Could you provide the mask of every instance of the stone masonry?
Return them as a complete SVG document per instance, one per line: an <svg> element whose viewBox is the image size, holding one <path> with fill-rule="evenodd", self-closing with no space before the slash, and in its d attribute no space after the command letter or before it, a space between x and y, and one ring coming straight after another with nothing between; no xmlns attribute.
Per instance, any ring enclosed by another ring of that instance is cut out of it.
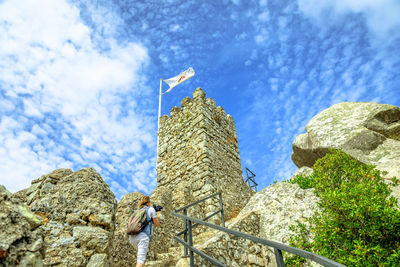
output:
<svg viewBox="0 0 400 267"><path fill-rule="evenodd" d="M181 102L181 108L174 106L170 112L170 116L165 115L160 118L159 145L157 166L158 180L158 187L167 187L174 193L172 201L176 209L216 192L222 191L225 220L231 219L232 215L243 207L254 193L243 180L235 125L232 116L226 114L222 107L216 106L216 102L210 98L206 99L206 95L200 87L193 92L193 99L186 97ZM200 209L189 210L188 214L199 218L203 218L219 209L218 198L208 200ZM218 216L210 222L219 223Z"/></svg>

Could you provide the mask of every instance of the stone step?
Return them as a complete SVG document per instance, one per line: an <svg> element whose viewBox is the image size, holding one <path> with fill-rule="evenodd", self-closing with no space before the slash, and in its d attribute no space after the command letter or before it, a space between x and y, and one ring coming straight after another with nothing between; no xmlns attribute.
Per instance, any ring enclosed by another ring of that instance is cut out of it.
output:
<svg viewBox="0 0 400 267"><path fill-rule="evenodd" d="M168 252L171 253L173 253L177 255L183 255L184 251L184 246L182 245L178 247L172 247L168 248Z"/></svg>
<svg viewBox="0 0 400 267"><path fill-rule="evenodd" d="M146 262L146 266L163 266L167 267L171 266L171 267L176 265L177 261L181 258L183 254L181 254L180 249L179 247L171 247L170 249L169 247L169 252L165 253L161 253L157 254L157 260L148 262Z"/></svg>
<svg viewBox="0 0 400 267"><path fill-rule="evenodd" d="M204 243L208 240L214 236L219 232L215 230L210 230L205 232L204 232L198 235L193 237L193 242L195 246L200 245Z"/></svg>
<svg viewBox="0 0 400 267"><path fill-rule="evenodd" d="M171 253L161 253L156 255L158 261L159 260L160 260L164 262L164 263L168 263L172 261L174 261L174 259L176 256L175 254Z"/></svg>
<svg viewBox="0 0 400 267"><path fill-rule="evenodd" d="M158 267L167 266L163 264L165 263L164 262L160 260L157 260L153 261L146 261L145 264L146 267Z"/></svg>
<svg viewBox="0 0 400 267"><path fill-rule="evenodd" d="M177 267L189 267L190 265L190 258L180 258L176 265L174 266Z"/></svg>
<svg viewBox="0 0 400 267"><path fill-rule="evenodd" d="M164 253L157 254L156 259L158 260L146 262L146 267L153 267L157 266L162 267L189 267L190 263L189 258L183 258L184 252L184 245L173 247L168 248L168 252ZM193 237L193 242L195 247L197 247L205 242L215 235L218 231L212 229L202 233Z"/></svg>

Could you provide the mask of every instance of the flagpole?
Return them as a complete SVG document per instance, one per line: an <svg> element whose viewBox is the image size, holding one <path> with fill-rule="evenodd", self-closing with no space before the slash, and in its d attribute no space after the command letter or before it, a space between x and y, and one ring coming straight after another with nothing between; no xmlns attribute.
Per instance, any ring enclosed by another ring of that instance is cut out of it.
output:
<svg viewBox="0 0 400 267"><path fill-rule="evenodd" d="M159 103L158 116L158 120L157 137L157 160L156 165L158 161L158 155L159 139L159 128L160 124L161 108L161 104L162 88L162 79L160 79L160 83L159 98Z"/></svg>

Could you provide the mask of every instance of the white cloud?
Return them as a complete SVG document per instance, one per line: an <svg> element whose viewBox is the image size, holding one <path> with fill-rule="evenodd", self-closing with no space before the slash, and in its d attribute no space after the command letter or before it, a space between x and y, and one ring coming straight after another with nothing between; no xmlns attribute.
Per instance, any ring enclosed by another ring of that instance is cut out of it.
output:
<svg viewBox="0 0 400 267"><path fill-rule="evenodd" d="M146 48L138 43L128 43L120 44L112 36L119 21L105 10L90 7L93 23L92 28L83 23L78 8L63 0L2 1L0 5L0 81L5 98L0 100L0 152L0 171L2 175L0 182L12 191L28 187L30 180L56 168L89 164L99 171L119 162L112 162L112 151L120 151L116 160L121 161L121 157L132 157L132 153L141 151L144 146L153 148L155 141L151 134L153 125L147 122L153 120L147 116L148 108L137 102L137 96L145 97L149 89L144 83L144 78L140 73L149 60ZM140 168L144 172L151 173L152 165L146 165L146 169ZM145 155L138 161L147 160L151 153ZM99 41L109 49L99 47ZM111 161L108 165L101 166L102 162ZM118 186L114 185L115 190L122 192ZM108 168L114 173L117 168Z"/></svg>
<svg viewBox="0 0 400 267"><path fill-rule="evenodd" d="M236 5L239 5L240 4L240 0L231 0L232 3Z"/></svg>
<svg viewBox="0 0 400 267"><path fill-rule="evenodd" d="M330 0L332 1L308 0L298 0L299 4L299 9L305 13L305 14L318 19L322 19L321 15L326 15L326 11L332 15L335 14L343 14L351 12L354 13L364 13L368 25L373 32L379 36L387 36L392 31L400 26L400 21L399 17L400 11L400 2L395 0L382 0L378 1L372 0L348 0L338 1ZM329 20L333 17L325 17L325 19Z"/></svg>
<svg viewBox="0 0 400 267"><path fill-rule="evenodd" d="M278 89L279 84L278 86L279 79L277 78L271 78L269 79L270 85L270 87L272 91L277 91Z"/></svg>
<svg viewBox="0 0 400 267"><path fill-rule="evenodd" d="M270 18L269 11L267 10L258 15L258 20L261 22L267 22Z"/></svg>
<svg viewBox="0 0 400 267"><path fill-rule="evenodd" d="M252 160L250 159L245 159L245 165L247 166L251 166L252 164Z"/></svg>
<svg viewBox="0 0 400 267"><path fill-rule="evenodd" d="M176 32L182 28L178 25L176 24L170 26L170 31L175 32Z"/></svg>

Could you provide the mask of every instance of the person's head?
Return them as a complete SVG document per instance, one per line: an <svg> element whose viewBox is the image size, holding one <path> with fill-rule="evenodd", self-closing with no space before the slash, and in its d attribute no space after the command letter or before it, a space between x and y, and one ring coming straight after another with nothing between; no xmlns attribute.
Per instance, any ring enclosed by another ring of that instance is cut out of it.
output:
<svg viewBox="0 0 400 267"><path fill-rule="evenodd" d="M148 196L143 196L140 200L138 204L138 208L142 208L144 206L150 206L150 197Z"/></svg>

